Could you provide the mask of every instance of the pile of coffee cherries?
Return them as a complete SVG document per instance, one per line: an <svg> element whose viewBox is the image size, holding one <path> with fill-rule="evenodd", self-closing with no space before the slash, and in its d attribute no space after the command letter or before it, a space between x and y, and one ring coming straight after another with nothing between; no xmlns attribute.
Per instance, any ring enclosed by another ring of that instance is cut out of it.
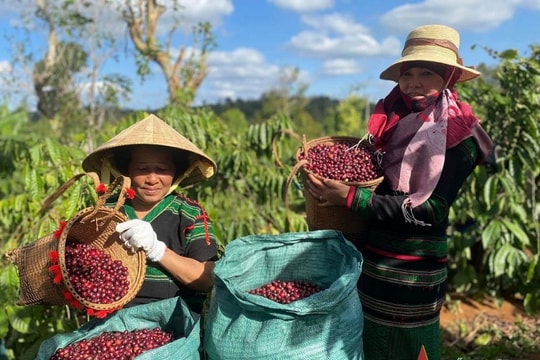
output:
<svg viewBox="0 0 540 360"><path fill-rule="evenodd" d="M249 290L248 293L265 297L266 298L282 304L288 304L293 302L310 296L318 292L323 290L321 287L314 283L308 281L298 280L274 280L256 289Z"/></svg>
<svg viewBox="0 0 540 360"><path fill-rule="evenodd" d="M303 167L311 172L324 178L341 181L350 182L368 182L376 179L382 176L382 170L374 150L370 147L364 146L360 143L355 143L343 141L332 143L325 143L317 144L309 148L306 154L298 160L306 160L309 162Z"/></svg>
<svg viewBox="0 0 540 360"><path fill-rule="evenodd" d="M127 293L130 285L127 268L120 260L114 259L104 251L86 244L75 242L66 243L65 256L65 263L68 274L68 279L76 293L84 299L90 302L98 304L110 304L122 299Z"/></svg>
<svg viewBox="0 0 540 360"><path fill-rule="evenodd" d="M152 329L142 329L129 331L105 332L95 337L78 341L70 344L63 348L57 350L49 360L76 360L83 359L116 360L130 360L146 351L165 345L173 341L173 334L162 330L158 328Z"/></svg>

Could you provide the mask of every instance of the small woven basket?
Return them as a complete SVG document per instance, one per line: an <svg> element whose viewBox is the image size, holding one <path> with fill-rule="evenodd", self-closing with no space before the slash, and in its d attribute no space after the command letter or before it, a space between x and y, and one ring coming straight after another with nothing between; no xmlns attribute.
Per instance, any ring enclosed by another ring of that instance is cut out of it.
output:
<svg viewBox="0 0 540 360"><path fill-rule="evenodd" d="M338 136L328 136L315 139L304 143L297 151L295 156L297 163L293 172L299 171L303 187L303 192L305 199L306 221L310 230L318 230L327 229L338 230L348 234L361 234L365 232L367 225L367 219L357 214L342 206L320 206L319 200L314 198L308 190L306 184L307 174L312 174L322 180L323 178L304 167L308 162L305 158L309 150L313 147L322 144L328 144L345 143L373 149L372 145L366 141L356 137ZM373 190L383 181L384 177L381 176L373 180L365 182L351 182L341 181L342 183L359 187L369 188Z"/></svg>
<svg viewBox="0 0 540 360"><path fill-rule="evenodd" d="M20 285L19 298L16 305L24 306L41 304L46 305L65 305L71 303L64 297L64 290L68 290L73 297L83 306L89 309L100 310L110 310L120 308L131 300L137 293L142 285L146 268L145 256L143 251L139 251L133 254L126 249L115 230L116 224L127 220L127 217L117 210L123 203L123 192L129 185L129 178L119 178L109 188L106 193L100 196L95 206L81 210L67 222L59 237L53 233L47 235L31 243L8 252L7 257L16 267L18 272ZM113 303L99 304L89 302L76 293L68 279L65 261L65 246L72 241L81 242L102 250L114 259L118 259L128 268L129 290L123 298ZM45 200L43 208L47 207L56 199L72 184L84 175L89 175L99 184L99 180L95 173L77 174L65 183ZM58 252L58 262L62 276L62 284L53 284L53 275L48 269L53 264L49 254L54 251ZM120 184L122 188L117 205L113 208L104 206L105 201Z"/></svg>
<svg viewBox="0 0 540 360"><path fill-rule="evenodd" d="M87 208L78 212L75 216L68 221L58 241L58 261L62 275L63 284L75 299L85 307L96 310L108 310L121 307L133 299L141 288L145 273L145 256L143 250L133 254L124 245L115 229L117 224L129 220L125 215L111 208L102 207L98 208ZM66 245L75 242L86 244L101 250L106 253L114 260L120 260L128 270L129 289L122 298L114 302L103 304L90 302L77 293L69 279L65 258Z"/></svg>
<svg viewBox="0 0 540 360"><path fill-rule="evenodd" d="M31 243L13 250L7 253L7 258L17 267L20 286L19 293L19 297L16 304L20 306L25 306L41 304L54 305L63 305L67 304L67 300L63 297L63 289L59 286L54 285L52 277L47 268L52 264L49 258L49 252L58 250L58 241L52 232L51 233Z"/></svg>

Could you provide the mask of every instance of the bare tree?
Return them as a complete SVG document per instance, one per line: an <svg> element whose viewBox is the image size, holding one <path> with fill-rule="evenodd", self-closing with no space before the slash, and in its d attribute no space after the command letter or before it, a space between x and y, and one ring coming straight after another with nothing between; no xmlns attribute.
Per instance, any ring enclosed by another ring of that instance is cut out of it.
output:
<svg viewBox="0 0 540 360"><path fill-rule="evenodd" d="M88 107L90 127L101 127L106 120L106 116L111 109L119 108L121 99L127 100L131 94L132 90L132 80L122 75L114 74L102 74L101 68L109 59L114 58L118 53L117 33L113 30L114 26L109 25L115 23L116 16L112 14L108 5L108 0L93 0L92 3L84 8L84 14L93 20L86 24L82 30L84 33L85 48L88 54L89 60L89 66L85 70L84 76L90 80L85 87L84 96L85 102Z"/></svg>
<svg viewBox="0 0 540 360"><path fill-rule="evenodd" d="M127 99L131 92L131 81L123 75L102 73L102 66L119 51L116 46L116 34L108 27L102 25L113 15L107 6L108 0L83 1L61 0L26 0L18 3L20 7L19 13L22 21L13 29L26 32L29 41L12 38L13 56L11 71L1 77L6 83L21 84L26 86L16 86L12 92L18 92L19 96L34 94L37 109L41 115L49 119L57 119L54 123L63 131L67 131L72 124L74 129L99 127L119 106L121 98ZM32 46L31 38L38 33L44 33L44 43L38 48Z"/></svg>
<svg viewBox="0 0 540 360"><path fill-rule="evenodd" d="M148 71L148 62L155 62L163 72L167 85L170 104L188 106L192 104L198 89L207 74L207 58L209 53L215 45L210 23L200 22L191 29L192 45L191 49L186 45L180 48L177 55L172 47L173 38L181 22L177 19L164 37L165 42L161 44L158 29L160 19L168 9L164 6L159 4L154 0L126 0L123 17L128 27L129 35L142 60L138 64L138 74L144 76ZM180 7L175 1L171 11L176 12L180 11Z"/></svg>
<svg viewBox="0 0 540 360"><path fill-rule="evenodd" d="M79 108L79 100L73 82L73 73L81 70L86 62L86 55L79 45L71 43L64 43L59 40L57 25L59 22L58 14L54 6L45 0L36 0L36 16L46 23L48 32L47 41L47 47L43 59L35 63L32 73L32 82L34 86L35 93L38 99L37 107L41 114L50 119L54 118L64 110L70 112L75 109Z"/></svg>

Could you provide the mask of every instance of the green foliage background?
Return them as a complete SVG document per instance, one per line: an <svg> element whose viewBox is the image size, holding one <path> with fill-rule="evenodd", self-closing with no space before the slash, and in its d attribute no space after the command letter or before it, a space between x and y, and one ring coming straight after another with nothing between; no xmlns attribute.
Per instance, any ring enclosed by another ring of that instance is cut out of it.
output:
<svg viewBox="0 0 540 360"><path fill-rule="evenodd" d="M501 62L496 69L488 70L486 79L460 85L461 98L470 103L497 144L499 172L490 176L482 166L477 169L452 209L450 233L451 285L454 291L520 298L531 313L539 310L540 294L540 222L539 180L540 167L540 48L531 46L531 57L522 57L512 50L492 55ZM286 130L312 138L349 132L360 137L364 135L366 106L360 98L347 99L322 110L315 103L295 98L287 109L265 106L263 115L241 118L244 112L233 106L226 108L167 108L155 112L217 161L218 174L209 181L183 191L203 204L214 222L222 247L237 237L253 234L308 230L303 215L303 198L297 182L288 191L290 207L283 206L287 179L295 162L294 154L301 144L298 139L287 135ZM95 199L92 184L82 180L75 184L48 209L40 209L47 196L73 175L82 171L80 164L86 152L147 115L141 112L120 115L98 127L74 126L76 119L66 119L67 127L62 126L64 119L34 120L26 109L11 110L5 105L0 107L0 173L3 185L0 189L0 244L3 254L14 248L31 242L55 230L60 220L68 219L81 209L92 205ZM33 359L40 342L56 333L73 329L86 319L66 308L42 306L22 307L16 305L18 286L17 269L3 256L1 260L0 291L0 338L4 338L10 358ZM314 118L308 108L317 109L322 117ZM276 165L276 156L284 166Z"/></svg>
<svg viewBox="0 0 540 360"><path fill-rule="evenodd" d="M523 301L526 309L531 312L538 311L540 303L540 261L539 257L540 239L540 204L539 200L540 166L540 47L531 45L531 56L525 59L513 50L491 54L501 62L492 77L473 82L461 89L462 96L469 102L484 121L484 125L496 143L499 172L491 176L479 167L453 208L456 221L466 222L467 218L476 220L476 224L468 231L460 233L454 230L450 241L453 267L455 273L453 285L458 290L489 292L497 296L516 296Z"/></svg>

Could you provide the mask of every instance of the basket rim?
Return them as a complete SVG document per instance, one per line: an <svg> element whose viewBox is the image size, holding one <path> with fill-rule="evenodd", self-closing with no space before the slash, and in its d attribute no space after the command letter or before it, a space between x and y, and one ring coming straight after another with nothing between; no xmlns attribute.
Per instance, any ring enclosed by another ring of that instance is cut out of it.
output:
<svg viewBox="0 0 540 360"><path fill-rule="evenodd" d="M301 161L300 156L306 153L310 148L323 143L333 143L350 141L359 143L360 146L368 147L374 149L375 149L374 145L369 143L366 139L352 136L326 136L318 138L306 142L297 149L295 156L296 161ZM369 181L361 182L337 180L321 176L302 166L301 170L316 177L318 180L333 180L347 185L363 187L370 187L378 185L384 181L384 175Z"/></svg>
<svg viewBox="0 0 540 360"><path fill-rule="evenodd" d="M81 305L96 310L112 310L123 306L134 298L142 286L146 268L146 258L143 250L138 251L134 255L134 260L137 264L136 278L134 283L130 281L128 292L120 299L114 302L108 303L95 303L85 299L75 291L71 291L73 288L69 280L67 269L65 262L65 248L68 241L69 231L74 224L94 211L96 215L103 212L108 213L106 217L100 218L95 217L88 221L95 219L97 221L111 218L115 218L121 222L129 220L126 215L112 208L102 206L97 209L94 207L89 207L81 210L67 222L58 241L58 261L62 275L62 284ZM119 240L111 245L124 247L122 242ZM131 270L128 267L128 272Z"/></svg>
<svg viewBox="0 0 540 360"><path fill-rule="evenodd" d="M372 180L363 182L358 182L339 180L324 177L319 175L307 169L302 168L302 171L306 172L307 174L311 174L320 180L330 180L340 182L340 183L352 186L365 187L369 187L373 186L378 185L384 181L384 175L381 176Z"/></svg>

